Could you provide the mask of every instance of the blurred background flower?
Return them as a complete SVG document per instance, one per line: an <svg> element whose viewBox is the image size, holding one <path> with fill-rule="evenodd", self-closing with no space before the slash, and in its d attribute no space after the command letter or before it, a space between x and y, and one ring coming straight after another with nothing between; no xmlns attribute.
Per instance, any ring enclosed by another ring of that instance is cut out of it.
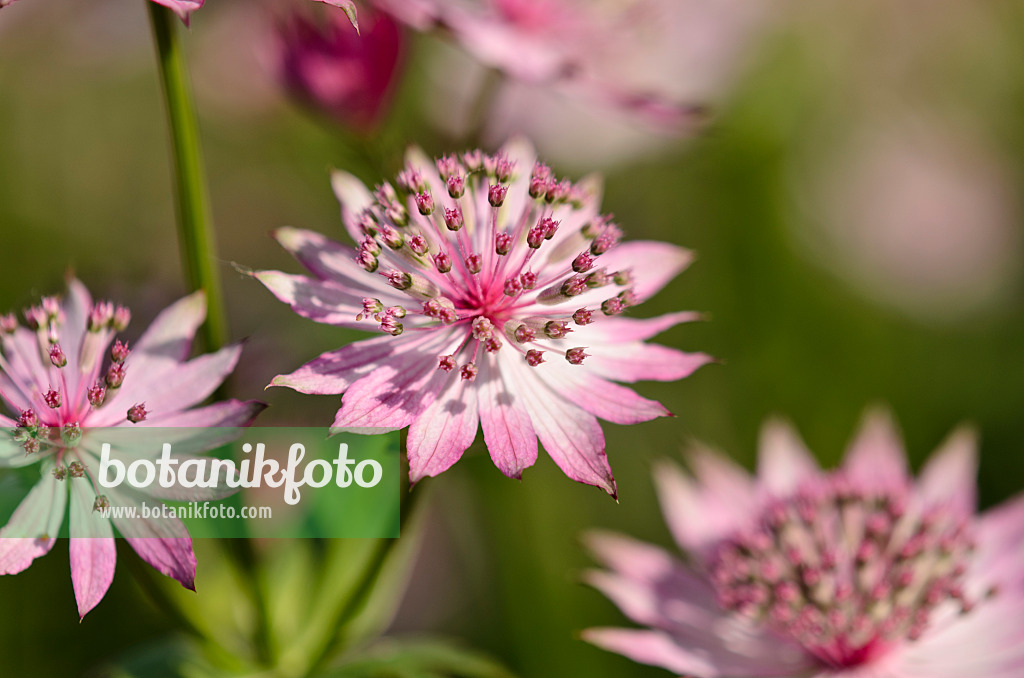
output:
<svg viewBox="0 0 1024 678"><path fill-rule="evenodd" d="M726 362L677 384L647 383L644 393L678 415L636 427L605 426L607 448L615 452L620 504L592 488L574 485L544 457L517 484L496 471L479 441L452 470L432 482L444 488L424 510L425 537L407 594L382 624L393 634L432 633L455 636L498 657L522 676L666 676L581 642L572 633L592 625L621 624L621 613L597 593L574 583L589 561L574 540L582 530L598 524L664 545L670 541L648 486L651 461L674 453L691 436L732 451L749 468L759 425L772 412L790 414L823 465L836 462L865 402L886 400L903 424L910 461L917 468L957 421L971 420L981 433L980 502L984 509L1019 492L1022 487L1024 292L1019 274L1021 217L1014 198L1024 190L1024 10L1014 3L917 0L902 3L829 1L777 4L724 91L703 133L680 145L660 140L632 154L629 167L608 160L604 206L628 227L626 237L672 241L698 253L684 283L644 304L647 315L694 307L710 314L711 321L667 332L659 341L679 349L699 347ZM133 306L140 326L182 293L161 103L143 0L31 1L0 10L0 237L6 253L0 272L0 309L20 308L60 285L69 266L99 294ZM368 144L292 105L274 74L275 21L252 0L220 0L195 13L186 42L197 93L233 339L250 338L230 386L233 397L268 399L263 424L313 425L333 418L339 399L263 389L273 376L294 369L297 360L360 335L303 321L229 266L287 269L293 263L268 234L288 224L341 238L337 202L323 184L330 168L343 168L371 184L395 173L410 141L437 155L467 146L434 125L434 101L448 96L439 84L470 76L455 68L431 76L443 49L466 55L430 35L413 34L389 113ZM67 549L56 550L17 578L0 579L0 630L5 669L16 675L73 675L135 653L180 627L143 596L127 572L116 576L106 600L79 625L66 587ZM896 289L868 292L861 281L883 277L849 246L854 228L857 196L877 192L904 197L873 177L932 176L938 167L941 179L918 179L980 216L965 250L999 283L979 285L951 321L935 322L950 288L941 272L926 271L928 306ZM234 655L252 651L253 606L219 569L223 557L198 544L197 618L210 620ZM604 138L597 132L561 150L554 169L561 174L591 167ZM308 588L307 566L281 564L272 581ZM267 543L263 548L282 562L297 555L298 545ZM302 606L289 609L281 625L309 617ZM309 544L309 567L319 572L318 545ZM577 120L557 133L567 138L586 125ZM313 14L337 9L303 1ZM903 74L882 89L882 74ZM558 103L537 94L537 108Z"/></svg>

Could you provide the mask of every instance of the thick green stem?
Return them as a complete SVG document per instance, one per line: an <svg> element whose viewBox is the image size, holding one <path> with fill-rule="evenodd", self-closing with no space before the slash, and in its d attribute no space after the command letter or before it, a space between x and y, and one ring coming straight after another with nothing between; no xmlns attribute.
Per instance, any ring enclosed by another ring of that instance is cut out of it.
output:
<svg viewBox="0 0 1024 678"><path fill-rule="evenodd" d="M211 217L196 114L187 67L178 34L178 19L170 9L148 1L169 123L174 170L180 243L187 281L191 289L205 291L208 311L203 333L207 350L216 350L227 342L227 327Z"/></svg>

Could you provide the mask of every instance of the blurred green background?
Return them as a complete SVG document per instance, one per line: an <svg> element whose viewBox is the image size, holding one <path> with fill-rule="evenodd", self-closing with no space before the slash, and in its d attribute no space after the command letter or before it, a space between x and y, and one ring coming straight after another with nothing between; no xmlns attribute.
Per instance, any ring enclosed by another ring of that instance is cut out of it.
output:
<svg viewBox="0 0 1024 678"><path fill-rule="evenodd" d="M823 464L837 463L866 405L881 403L893 409L915 468L959 422L972 422L981 432L980 503L988 508L1024 488L1024 275L1020 199L1024 178L1024 11L1019 3L928 3L782 3L775 7L745 70L701 136L657 154L606 168L606 205L633 238L668 239L697 251L696 264L638 312L644 316L686 308L707 312L709 322L672 329L661 341L722 359L680 383L639 385L641 394L661 401L678 416L632 427L604 426L621 502L567 480L545 457L517 483L494 469L480 443L451 471L432 481L422 548L392 632L455 637L492 655L521 676L667 676L588 646L575 635L588 626L625 623L613 605L578 581L591 562L578 544L581 532L594 527L617 529L659 543L669 543L649 479L652 460L679 456L692 439L710 443L752 468L760 423L772 413L790 417ZM164 120L143 0L24 0L0 15L0 310L22 309L43 293L59 292L65 272L72 269L94 292L132 305L138 332L163 305L184 293L177 248ZM322 425L330 421L339 399L262 389L271 378L357 335L299 319L229 264L299 271L267 234L286 223L343 237L327 175L331 167L347 168L371 182L381 177L366 159L364 142L288 103L267 75L267 54L258 48L265 22L246 0L214 0L196 16L187 41L196 85L232 334L249 342L230 388L235 396L269 401L262 425ZM6 676L84 675L171 634L175 625L136 587L124 552L112 590L102 604L79 625L70 584L65 543L21 575L0 578L0 652ZM398 171L402 146L415 141L432 153L459 150L467 143L434 132L422 104L434 95L428 66L436 41L414 38L395 106L373 149L388 174ZM920 207L923 224L894 240L888 219L914 219ZM882 138L881 160L839 169ZM904 174L900 152L928 149ZM205 586L202 553L198 578L199 597L221 595ZM840 230L866 223L868 235L851 240ZM983 183L956 202L958 185ZM265 553L291 548L281 541L262 545Z"/></svg>

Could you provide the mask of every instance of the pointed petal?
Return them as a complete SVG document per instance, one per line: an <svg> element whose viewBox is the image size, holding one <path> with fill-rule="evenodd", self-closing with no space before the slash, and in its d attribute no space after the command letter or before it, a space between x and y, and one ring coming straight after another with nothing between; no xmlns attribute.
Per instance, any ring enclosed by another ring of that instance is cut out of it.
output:
<svg viewBox="0 0 1024 678"><path fill-rule="evenodd" d="M479 412L485 443L492 460L501 472L512 478L521 478L523 470L533 465L538 457L537 437L533 425L522 398L503 376L501 365L503 361L520 359L518 355L512 355L507 351L499 351L496 355L486 357L478 362L479 372L475 383L479 393Z"/></svg>
<svg viewBox="0 0 1024 678"><path fill-rule="evenodd" d="M902 442L891 416L886 412L879 410L872 410L866 414L856 437L846 455L843 467L851 479L869 488L889 489L895 486L903 486L908 478L906 459Z"/></svg>
<svg viewBox="0 0 1024 678"><path fill-rule="evenodd" d="M268 406L264 403L253 400L248 401L228 400L218 402L208 406L182 411L161 416L154 416L134 426L140 428L174 428L183 427L199 429L219 429L251 426L254 419ZM221 443L216 443L205 449L212 449Z"/></svg>
<svg viewBox="0 0 1024 678"><path fill-rule="evenodd" d="M675 381L689 376L699 368L714 361L713 357L703 353L689 353L656 344L633 342L624 344L599 346L595 345L592 357L587 359L589 368L596 373L608 379L630 383L647 380L664 381Z"/></svg>
<svg viewBox="0 0 1024 678"><path fill-rule="evenodd" d="M977 434L972 428L960 428L952 433L927 463L921 473L918 482L918 495L925 505L935 505L948 506L960 517L969 517L974 513L976 506L976 480L978 467Z"/></svg>
<svg viewBox="0 0 1024 678"><path fill-rule="evenodd" d="M116 551L112 528L109 521L93 510L96 494L87 482L72 482L71 486L70 531L70 558L72 579L80 617L84 616L96 606L104 596L113 580L116 560Z"/></svg>
<svg viewBox="0 0 1024 678"><path fill-rule="evenodd" d="M583 640L609 651L622 655L639 663L661 667L680 675L693 676L700 678L716 678L722 674L707 660L676 645L668 635L662 632L626 629L604 628L587 629L582 634Z"/></svg>
<svg viewBox="0 0 1024 678"><path fill-rule="evenodd" d="M579 482L599 487L614 497L616 493L615 482L607 460L603 433L595 417L568 402L561 396L552 392L539 376L524 361L513 361L515 373L510 375L509 382L514 383L516 392L523 397L525 405L541 443L549 455L568 477Z"/></svg>
<svg viewBox="0 0 1024 678"><path fill-rule="evenodd" d="M368 329L373 327L355 319L362 311L362 298L332 282L319 281L303 276L286 274L278 271L257 271L251 275L261 282L281 301L287 304L299 315L320 323L356 329Z"/></svg>
<svg viewBox="0 0 1024 678"><path fill-rule="evenodd" d="M275 229L273 236L278 243L319 279L337 284L352 294L377 298L383 297L390 301L400 301L394 289L387 285L382 276L369 273L355 262L356 251L314 231L285 227Z"/></svg>
<svg viewBox="0 0 1024 678"><path fill-rule="evenodd" d="M592 334L596 342L616 344L635 341L645 341L679 324L699 321L704 317L698 312L683 311L650 318L638 319L621 316L604 317L598 322L586 326L574 328L576 332L575 337L580 337L583 343L590 343Z"/></svg>
<svg viewBox="0 0 1024 678"><path fill-rule="evenodd" d="M574 366L557 358L543 366L545 380L561 395L587 412L601 419L619 424L635 424L671 414L664 406L657 402L642 397L630 389L613 383L599 377L591 371L585 361L584 366Z"/></svg>
<svg viewBox="0 0 1024 678"><path fill-rule="evenodd" d="M176 518L159 517L150 519L114 517L113 522L117 529L142 559L163 574L177 580L183 587L195 591L194 583L197 563L189 533L182 522ZM133 506L141 511L142 501L132 497L130 493L110 488L107 492L107 496L112 506L125 507Z"/></svg>
<svg viewBox="0 0 1024 678"><path fill-rule="evenodd" d="M44 475L21 502L8 523L0 532L0 574L16 574L28 568L35 559L44 555L52 548L62 525L67 503L67 488L50 474L52 463L43 468Z"/></svg>
<svg viewBox="0 0 1024 678"><path fill-rule="evenodd" d="M92 308L92 300L88 290L78 279L72 278L68 280L68 292L63 303L64 319L59 331L61 347L67 356L77 356L87 329L88 318Z"/></svg>
<svg viewBox="0 0 1024 678"><path fill-rule="evenodd" d="M785 497L795 492L804 481L819 474L820 468L814 458L790 424L778 419L770 419L762 428L759 446L758 476L763 487L774 496Z"/></svg>
<svg viewBox="0 0 1024 678"><path fill-rule="evenodd" d="M344 171L336 170L331 173L331 186L340 204L342 222L354 243L360 243L364 237L359 228L359 217L365 209L373 205L373 196L364 184L358 178Z"/></svg>
<svg viewBox="0 0 1024 678"><path fill-rule="evenodd" d="M432 355L424 356L413 355L402 361L398 361L378 367L367 376L358 380L345 392L332 429L332 433L347 432L365 434L374 434L400 429L410 425L431 405L450 376L437 368L436 360Z"/></svg>
<svg viewBox="0 0 1024 678"><path fill-rule="evenodd" d="M631 270L633 278L633 291L640 301L649 299L689 266L694 257L692 252L672 244L654 241L628 241L620 244L598 258L598 265L605 267L610 271Z"/></svg>
<svg viewBox="0 0 1024 678"><path fill-rule="evenodd" d="M145 353L152 356L167 358L179 361L187 359L190 353L193 340L199 327L206 317L206 297L201 290L179 300L162 311L152 322L136 344L134 348L135 353Z"/></svg>
<svg viewBox="0 0 1024 678"><path fill-rule="evenodd" d="M333 351L326 352L292 373L275 377L269 385L288 387L303 393L322 395L343 393L357 380L385 362L402 360L401 356L417 351L434 340L430 333L423 333L418 337L403 336L399 339L386 335L353 343Z"/></svg>
<svg viewBox="0 0 1024 678"><path fill-rule="evenodd" d="M427 476L435 476L451 467L473 443L478 429L478 405L474 382L466 381L453 375L449 379L444 391L418 417L410 427L407 443L407 451L410 468L410 482L414 483Z"/></svg>

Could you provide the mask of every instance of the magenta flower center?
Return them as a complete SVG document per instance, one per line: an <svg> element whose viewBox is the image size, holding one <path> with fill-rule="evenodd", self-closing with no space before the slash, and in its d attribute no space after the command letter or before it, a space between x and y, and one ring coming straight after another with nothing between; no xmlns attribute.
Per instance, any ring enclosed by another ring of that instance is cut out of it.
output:
<svg viewBox="0 0 1024 678"><path fill-rule="evenodd" d="M560 233L560 215L583 210L588 197L585 189L566 180L557 180L546 166L539 164L532 169L526 195L513 199L508 192L518 168L503 155L487 156L475 151L460 158L449 156L437 161L438 174L432 181L411 165L398 175L398 191L388 183L377 187L372 204L358 217L363 238L355 261L368 272L383 276L389 285L410 297L408 306L385 307L381 299L365 298L358 320L373 319L383 332L396 336L404 333L411 320L416 331L439 329L461 331L463 339L453 352L449 346L438 354L438 368L449 372L459 366L463 379L474 380L479 351L517 350L531 367L542 365L544 353L557 351L571 364L580 365L588 355L583 347L570 345L573 327L621 313L636 303L630 270L609 270L601 265L602 256L618 244L623 233L609 217L596 215L575 233ZM589 294L590 306L571 305L572 298L603 288L597 301Z"/></svg>
<svg viewBox="0 0 1024 678"><path fill-rule="evenodd" d="M965 613L975 604L964 596L962 582L974 546L965 521L941 505L917 511L908 508L909 487L874 493L859 491L837 475L823 488L804 489L788 499L769 502L758 526L721 543L710 561L710 574L720 604L728 610L761 623L799 644L830 667L847 668L875 659L903 640L916 640L929 627L936 607L953 601Z"/></svg>
<svg viewBox="0 0 1024 678"><path fill-rule="evenodd" d="M9 337L0 356L0 370L9 375L27 375L25 364L38 358L26 354L24 350L39 351L38 359L48 378L46 382L26 376L18 383L21 396L0 390L0 397L19 412L14 437L29 454L56 453L60 462L64 451L77 445L92 414L101 408L122 385L127 375L125 362L130 354L128 346L118 340L111 346L115 333L126 329L131 317L129 309L105 301L96 303L89 312L78 352L67 355L59 342L66 319L56 299L47 296L40 305L26 310L25 315L29 329L35 332L35 346L29 350L30 342L18 342L15 337ZM145 420L147 413L144 404L138 403L127 412L125 420L135 423ZM4 335L14 335L20 329L13 315L5 316L1 327Z"/></svg>

